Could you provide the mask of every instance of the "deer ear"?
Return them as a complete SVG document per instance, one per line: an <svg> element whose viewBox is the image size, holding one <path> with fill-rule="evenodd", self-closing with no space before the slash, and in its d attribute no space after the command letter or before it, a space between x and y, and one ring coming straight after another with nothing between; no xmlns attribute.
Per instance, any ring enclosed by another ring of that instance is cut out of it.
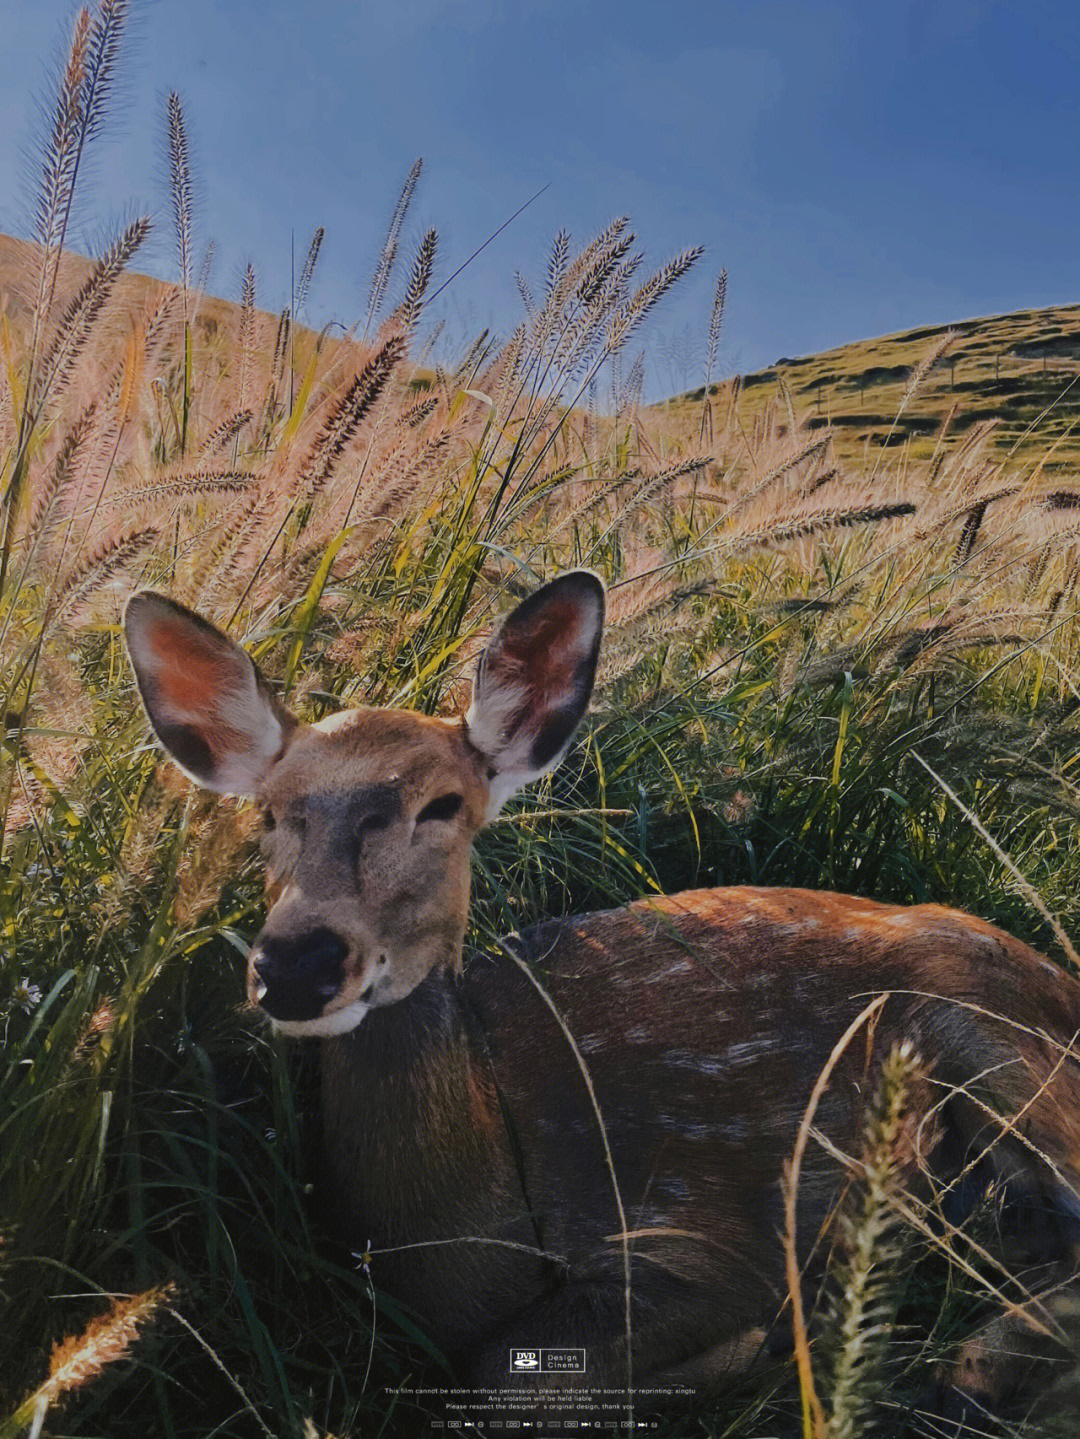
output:
<svg viewBox="0 0 1080 1439"><path fill-rule="evenodd" d="M594 682L604 615L604 588L597 576L583 569L563 575L529 596L504 622L481 657L465 722L470 742L487 760L491 799L488 818L493 817L513 792L553 769L562 758L588 705Z"/></svg>
<svg viewBox="0 0 1080 1439"><path fill-rule="evenodd" d="M242 649L202 617L162 595L143 590L130 597L124 613L125 638L143 702L157 737L183 771L204 787L223 793L250 794L257 792L269 770L279 756L297 722L275 698L252 660Z"/></svg>

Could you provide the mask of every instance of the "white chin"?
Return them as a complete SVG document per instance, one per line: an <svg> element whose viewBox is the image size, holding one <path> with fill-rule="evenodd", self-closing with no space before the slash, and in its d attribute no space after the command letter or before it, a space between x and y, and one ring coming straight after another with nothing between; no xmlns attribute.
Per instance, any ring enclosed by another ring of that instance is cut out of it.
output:
<svg viewBox="0 0 1080 1439"><path fill-rule="evenodd" d="M358 1000L344 1007L309 1020L294 1021L282 1020L269 1016L275 1029L285 1034L296 1037L330 1037L340 1035L358 1026L371 1006Z"/></svg>

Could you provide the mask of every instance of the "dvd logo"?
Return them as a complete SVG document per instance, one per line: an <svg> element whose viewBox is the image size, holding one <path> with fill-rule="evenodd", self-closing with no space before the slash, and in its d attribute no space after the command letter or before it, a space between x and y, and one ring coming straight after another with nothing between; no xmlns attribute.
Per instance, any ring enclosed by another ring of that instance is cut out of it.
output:
<svg viewBox="0 0 1080 1439"><path fill-rule="evenodd" d="M511 1371L533 1371L538 1369L540 1364L538 1351L530 1350L511 1350Z"/></svg>

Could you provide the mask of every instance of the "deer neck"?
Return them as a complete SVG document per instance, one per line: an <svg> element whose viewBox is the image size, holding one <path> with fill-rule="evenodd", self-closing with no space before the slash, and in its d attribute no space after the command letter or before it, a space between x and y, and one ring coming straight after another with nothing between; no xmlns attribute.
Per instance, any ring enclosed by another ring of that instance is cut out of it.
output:
<svg viewBox="0 0 1080 1439"><path fill-rule="evenodd" d="M485 1219L477 1210L478 1196L508 1194L514 1186L505 1128L481 1033L466 1004L458 976L439 966L405 1000L371 1011L353 1032L322 1042L322 1080L324 1130L331 1169L355 1218L400 1243L421 1232Z"/></svg>

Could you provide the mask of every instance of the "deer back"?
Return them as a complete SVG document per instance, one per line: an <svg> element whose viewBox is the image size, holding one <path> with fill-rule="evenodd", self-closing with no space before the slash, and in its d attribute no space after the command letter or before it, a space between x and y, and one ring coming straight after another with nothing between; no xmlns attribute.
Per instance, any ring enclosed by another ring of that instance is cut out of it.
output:
<svg viewBox="0 0 1080 1439"><path fill-rule="evenodd" d="M895 1043L909 1039L924 1062L925 1106L938 1116L922 1133L923 1161L941 1177L987 1145L983 1180L1032 1173L1074 1212L1080 1151L1080 1071L1067 1049L1080 1031L1080 986L1050 961L988 924L937 906L896 907L837 894L735 887L648 899L615 911L538 925L514 941L564 1016L595 1091L595 1107L573 1048L531 981L511 960L474 959L465 977L488 1034L493 1073L516 1130L524 1187L544 1246L567 1255L577 1271L619 1282L622 1263L619 1214L596 1111L602 1114L638 1271L654 1270L718 1297L734 1328L761 1318L763 1290L783 1294L781 1178L816 1079L846 1028L876 993L889 994L874 1025L856 1038L839 1059L814 1121L845 1154L857 1154L878 1065ZM842 1165L816 1144L808 1154L801 1185L802 1231L812 1239L846 1180ZM998 1118L1023 1115L1019 1134L1004 1135Z"/></svg>

